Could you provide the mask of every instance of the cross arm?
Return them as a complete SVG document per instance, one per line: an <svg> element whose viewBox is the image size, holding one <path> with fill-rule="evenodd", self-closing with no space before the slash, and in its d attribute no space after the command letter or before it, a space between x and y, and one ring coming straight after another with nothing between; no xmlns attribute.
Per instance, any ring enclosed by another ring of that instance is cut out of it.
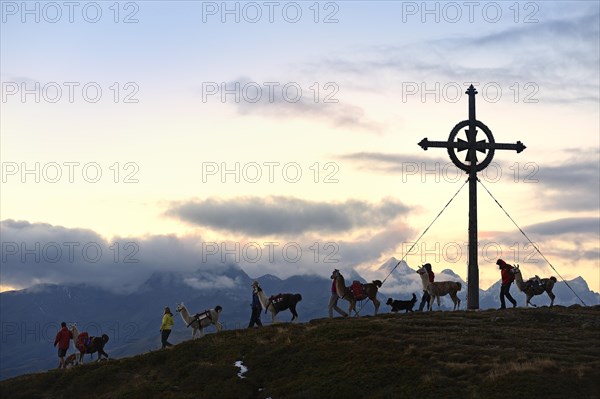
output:
<svg viewBox="0 0 600 399"><path fill-rule="evenodd" d="M452 143L448 143L447 141L430 141L426 138L422 139L418 144L424 150L428 150L429 147L445 148L452 147Z"/></svg>
<svg viewBox="0 0 600 399"><path fill-rule="evenodd" d="M518 153L522 152L526 147L520 140L516 144L502 143L493 143L482 141L478 141L480 142L475 143L474 147L475 149L483 152L486 150L514 150ZM455 148L459 148L461 151L461 145Z"/></svg>
<svg viewBox="0 0 600 399"><path fill-rule="evenodd" d="M451 142L445 141L429 141L426 137L417 144L422 147L426 151L429 147L436 148L455 148L461 151L468 148L469 144L464 141Z"/></svg>
<svg viewBox="0 0 600 399"><path fill-rule="evenodd" d="M514 150L518 153L522 152L526 147L521 141L517 141L517 143L516 144L496 143L493 145L493 148L503 150ZM490 143L486 143L484 144L488 144Z"/></svg>
<svg viewBox="0 0 600 399"><path fill-rule="evenodd" d="M465 141L461 140L451 142L445 141L429 141L426 137L417 144L426 151L429 147L436 148L454 148L460 151L471 148L482 151L493 149L496 150L514 150L518 153L522 152L526 147L520 140L516 144L502 143L493 143L482 141L480 141L472 145Z"/></svg>

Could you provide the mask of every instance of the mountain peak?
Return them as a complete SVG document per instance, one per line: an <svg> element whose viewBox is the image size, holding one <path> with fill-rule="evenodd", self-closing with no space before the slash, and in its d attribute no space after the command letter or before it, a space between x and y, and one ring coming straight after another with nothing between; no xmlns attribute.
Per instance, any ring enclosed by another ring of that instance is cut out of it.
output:
<svg viewBox="0 0 600 399"><path fill-rule="evenodd" d="M396 265L399 261L398 259L393 256L384 264L388 264L392 265L392 267Z"/></svg>
<svg viewBox="0 0 600 399"><path fill-rule="evenodd" d="M401 275L413 274L417 271L409 267L405 260L401 260L401 261L394 257L391 257L390 259L381 265L377 270L388 273L393 271Z"/></svg>
<svg viewBox="0 0 600 399"><path fill-rule="evenodd" d="M171 286L179 280L181 280L180 276L174 272L168 271L157 271L152 273L148 279L142 284L142 287L153 288L157 288L165 286Z"/></svg>
<svg viewBox="0 0 600 399"><path fill-rule="evenodd" d="M443 274L462 281L462 278L452 270L450 269L445 269L440 272L439 273L439 274Z"/></svg>
<svg viewBox="0 0 600 399"><path fill-rule="evenodd" d="M266 274L262 276L257 278L257 280L268 281L280 281L282 280L278 277L274 275L270 274Z"/></svg>
<svg viewBox="0 0 600 399"><path fill-rule="evenodd" d="M576 285L578 289L587 290L589 290L589 287L586 281L580 276L579 276L567 282L570 283L572 285Z"/></svg>

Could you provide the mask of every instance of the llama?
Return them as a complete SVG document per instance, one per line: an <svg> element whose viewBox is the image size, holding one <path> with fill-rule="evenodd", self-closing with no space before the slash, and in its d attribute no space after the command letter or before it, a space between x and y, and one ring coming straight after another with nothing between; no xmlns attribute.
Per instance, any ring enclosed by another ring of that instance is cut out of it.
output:
<svg viewBox="0 0 600 399"><path fill-rule="evenodd" d="M79 340L80 333L77 328L76 324L71 324L70 329L72 335L73 345L76 351L79 352L79 357L76 356L74 360L75 365L79 364L83 364L84 355L89 354L98 353L98 362L105 356L107 360L109 358L108 354L104 351L104 347L109 340L109 336L103 333L101 337L89 337L89 343L83 342L85 340ZM81 332L83 338L83 333L87 337L87 332Z"/></svg>
<svg viewBox="0 0 600 399"><path fill-rule="evenodd" d="M520 291L526 294L526 307L530 304L535 307L538 306L530 302L530 301L534 296L543 294L545 291L551 300L550 307L552 307L554 302L555 296L552 290L557 280L554 276L547 278L540 279L540 285L533 285L533 278L531 278L525 283L518 265L512 270L514 276L516 285Z"/></svg>
<svg viewBox="0 0 600 399"><path fill-rule="evenodd" d="M190 316L189 312L183 303L178 303L175 311L180 314L182 318L188 327L190 326L193 328L192 333L192 339L194 339L198 330L200 338L204 336L204 328L212 324L216 326L217 332L221 331L223 327L219 321L219 317L222 310L222 306L217 306L213 309L211 309L199 315L194 316Z"/></svg>
<svg viewBox="0 0 600 399"><path fill-rule="evenodd" d="M457 292L461 290L462 287L460 282L446 281L430 283L427 270L423 267L420 267L417 271L421 278L423 286L430 295L431 297L429 304L428 310L431 311L433 306L434 300L437 299L438 308L440 305L440 297L449 294L454 304L453 310L458 309L461 301L457 296Z"/></svg>
<svg viewBox="0 0 600 399"><path fill-rule="evenodd" d="M358 313L356 309L356 301L365 298L356 298L352 289L345 286L345 281L343 276L337 269L332 272L331 279L335 280L336 291L339 297L349 302L349 307L348 314L352 314L353 309L356 316L358 316ZM373 302L375 309L375 315L377 315L380 306L380 302L377 298L378 288L382 287L382 282L379 280L375 280L371 283L363 284L362 287L365 297L369 299Z"/></svg>

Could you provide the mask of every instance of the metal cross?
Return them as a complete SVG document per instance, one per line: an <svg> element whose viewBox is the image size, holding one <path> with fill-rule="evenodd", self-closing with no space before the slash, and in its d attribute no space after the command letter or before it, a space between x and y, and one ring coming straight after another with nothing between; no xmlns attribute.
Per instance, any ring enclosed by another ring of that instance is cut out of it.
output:
<svg viewBox="0 0 600 399"><path fill-rule="evenodd" d="M496 143L490 129L480 121L476 119L475 104L475 96L478 92L472 84L466 91L469 97L469 119L460 122L452 129L447 141L429 141L426 137L418 144L425 150L431 147L446 148L451 159L457 167L469 174L469 251L467 305L467 309L479 309L479 276L477 252L478 245L477 228L477 173L487 167L491 162L496 150L514 150L520 153L526 148L521 141L513 144ZM476 141L477 127L485 133L487 140ZM469 127L465 131L467 140L456 139L457 134L465 127ZM456 152L467 151L465 162L460 161ZM478 163L477 152L487 153L483 161Z"/></svg>

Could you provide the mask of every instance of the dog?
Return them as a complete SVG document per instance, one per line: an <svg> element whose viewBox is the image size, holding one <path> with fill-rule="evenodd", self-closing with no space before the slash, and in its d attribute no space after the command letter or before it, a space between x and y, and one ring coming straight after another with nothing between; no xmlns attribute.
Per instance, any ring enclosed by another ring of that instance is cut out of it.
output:
<svg viewBox="0 0 600 399"><path fill-rule="evenodd" d="M70 366L75 366L77 362L77 355L78 354L74 353L65 358L65 360L64 367L66 368Z"/></svg>
<svg viewBox="0 0 600 399"><path fill-rule="evenodd" d="M406 312L404 313L413 312L413 308L417 300L416 296L413 292L412 299L410 300L394 300L390 297L387 301L386 304L392 307L391 311L393 312L397 312L401 310L405 310Z"/></svg>

